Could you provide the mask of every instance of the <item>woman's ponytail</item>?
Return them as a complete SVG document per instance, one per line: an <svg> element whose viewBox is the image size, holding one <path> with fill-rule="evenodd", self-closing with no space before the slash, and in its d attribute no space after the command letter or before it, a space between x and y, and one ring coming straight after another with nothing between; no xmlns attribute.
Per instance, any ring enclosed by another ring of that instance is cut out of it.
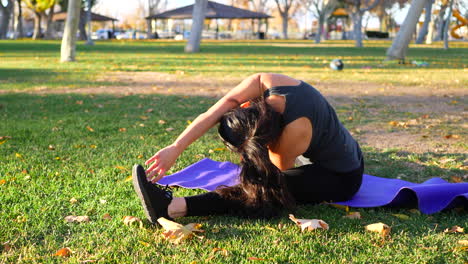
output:
<svg viewBox="0 0 468 264"><path fill-rule="evenodd" d="M218 190L221 195L238 196L241 191L243 194L243 201L250 209L248 215L268 217L277 214L280 208L293 208L295 205L294 200L288 190L282 172L270 161L268 146L275 143L281 134L282 130L282 118L281 114L273 110L263 99L259 99L246 108L237 108L225 114L220 121L219 133L229 148L241 155L240 190L237 190L231 195L228 187Z"/></svg>

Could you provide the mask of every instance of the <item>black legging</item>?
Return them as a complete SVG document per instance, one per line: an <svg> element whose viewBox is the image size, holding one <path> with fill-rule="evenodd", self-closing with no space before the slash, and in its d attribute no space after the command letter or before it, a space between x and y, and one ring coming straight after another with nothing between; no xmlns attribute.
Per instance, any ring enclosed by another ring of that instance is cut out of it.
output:
<svg viewBox="0 0 468 264"><path fill-rule="evenodd" d="M305 165L287 170L283 172L288 187L297 204L318 203L325 201L332 201L336 202L349 200L359 189L361 185L364 168L364 163L362 162L359 168L347 173L337 173L316 164ZM185 197L187 208L187 216L201 216L217 214L229 214L245 216L246 209L245 204L236 200L225 198L216 192L208 192L198 195Z"/></svg>

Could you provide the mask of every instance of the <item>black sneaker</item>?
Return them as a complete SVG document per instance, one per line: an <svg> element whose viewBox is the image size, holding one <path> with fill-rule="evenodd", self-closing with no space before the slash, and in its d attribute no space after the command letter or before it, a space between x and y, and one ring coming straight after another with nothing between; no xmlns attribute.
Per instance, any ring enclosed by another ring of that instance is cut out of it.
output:
<svg viewBox="0 0 468 264"><path fill-rule="evenodd" d="M172 220L168 215L168 206L172 199L172 192L168 186L163 189L159 188L156 184L153 184L147 180L146 174L144 168L140 165L134 165L132 171L132 176L134 188L137 194L141 201L143 208L148 220L153 224L157 223L157 218L163 217L167 219Z"/></svg>

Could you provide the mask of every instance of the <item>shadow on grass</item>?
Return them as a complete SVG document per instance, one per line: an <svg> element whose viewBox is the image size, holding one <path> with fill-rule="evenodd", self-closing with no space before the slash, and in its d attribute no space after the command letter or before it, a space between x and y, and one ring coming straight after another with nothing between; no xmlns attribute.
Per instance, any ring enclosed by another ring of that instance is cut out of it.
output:
<svg viewBox="0 0 468 264"><path fill-rule="evenodd" d="M385 55L386 47L375 47L357 48L353 47L315 46L311 47L277 46L282 43L260 43L257 45L250 45L249 43L237 42L217 44L216 42L211 42L203 43L201 52L197 54L187 54L183 52L184 42L167 42L99 42L94 46L87 46L80 42L77 47L78 52L95 53L100 53L112 55L117 53L138 54L142 56L146 54L176 54L185 55L181 58L178 58L179 63L188 62L192 58L198 58L208 55L231 56L233 55L247 57L252 55L256 57L255 65L264 61L271 60L271 57L280 57L284 55L293 56L318 56L328 58L340 58L345 57L348 61L352 60L381 61L385 60ZM459 68L467 62L463 59L466 49L462 48L452 48L448 50L442 50L438 48L411 48L409 52L410 57L430 62L430 68L451 69ZM36 53L51 52L58 53L60 49L60 41L4 41L0 43L0 48L5 55L20 53ZM446 63L452 59L459 60L459 63ZM405 67L405 69L421 69L417 67ZM392 67L402 67L400 64ZM263 59L261 55L265 55Z"/></svg>

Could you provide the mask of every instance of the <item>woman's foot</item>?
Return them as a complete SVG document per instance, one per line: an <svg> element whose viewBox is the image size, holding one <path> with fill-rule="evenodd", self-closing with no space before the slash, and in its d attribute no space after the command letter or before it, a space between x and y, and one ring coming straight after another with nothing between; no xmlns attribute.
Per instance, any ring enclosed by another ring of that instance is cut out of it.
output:
<svg viewBox="0 0 468 264"><path fill-rule="evenodd" d="M164 189L159 188L156 184L153 184L147 180L146 175L144 168L140 165L134 165L132 171L132 176L134 188L142 204L143 208L148 220L153 224L157 223L157 219L161 217L172 220L168 213L168 207L172 200L172 193L167 187Z"/></svg>

